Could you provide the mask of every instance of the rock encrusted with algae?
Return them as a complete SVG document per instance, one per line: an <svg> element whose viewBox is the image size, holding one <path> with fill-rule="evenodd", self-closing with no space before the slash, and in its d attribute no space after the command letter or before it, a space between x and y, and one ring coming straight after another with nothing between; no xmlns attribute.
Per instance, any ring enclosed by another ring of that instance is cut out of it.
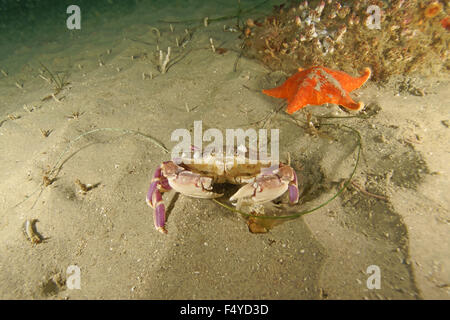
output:
<svg viewBox="0 0 450 320"><path fill-rule="evenodd" d="M349 72L369 66L373 72L373 80L380 81L387 80L391 75L417 72L424 75L449 71L448 50L450 34L441 22L448 17L450 9L450 1L408 0L385 1L379 0L357 0L353 1L335 0L318 0L316 1L303 1L286 6L277 6L272 14L259 23L257 18L245 40L246 55L257 58L272 69L285 71L291 73L299 67L309 67L313 65L323 65Z"/></svg>

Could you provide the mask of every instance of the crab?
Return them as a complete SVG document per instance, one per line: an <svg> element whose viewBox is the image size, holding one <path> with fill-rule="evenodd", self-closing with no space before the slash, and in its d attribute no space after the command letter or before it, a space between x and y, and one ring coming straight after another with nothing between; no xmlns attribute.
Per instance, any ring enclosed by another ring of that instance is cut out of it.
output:
<svg viewBox="0 0 450 320"><path fill-rule="evenodd" d="M298 203L299 193L297 175L294 169L288 165L268 159L250 161L249 153L246 149L244 152L235 151L225 156L210 153L202 157L198 152L194 152L194 156L185 156L164 162L156 169L146 197L147 204L154 209L154 224L156 229L162 233L167 233L166 224L166 210L162 197L162 193L173 190L189 197L211 199L220 197L224 194L213 192L214 183L228 183L243 186L228 199L233 203L244 201L256 204L261 204L274 200L289 190L289 201L291 205Z"/></svg>

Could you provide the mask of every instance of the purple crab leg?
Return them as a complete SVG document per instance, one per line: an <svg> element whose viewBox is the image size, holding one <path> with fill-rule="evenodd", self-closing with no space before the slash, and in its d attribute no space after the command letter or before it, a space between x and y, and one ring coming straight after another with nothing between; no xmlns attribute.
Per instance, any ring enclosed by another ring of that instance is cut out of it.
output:
<svg viewBox="0 0 450 320"><path fill-rule="evenodd" d="M294 178L293 179L289 184L288 191L289 189L289 201L291 204L295 204L298 202L299 198L299 194L297 176L294 169L293 171L292 169Z"/></svg>
<svg viewBox="0 0 450 320"><path fill-rule="evenodd" d="M165 208L164 204L162 200L162 196L159 190L158 191L157 189L153 195L152 202L153 200L155 210L154 215L154 220L155 228L159 231L163 233L167 233L167 231L165 228L166 215L165 214Z"/></svg>
<svg viewBox="0 0 450 320"><path fill-rule="evenodd" d="M150 186L147 195L146 200L147 204L153 207L152 198L153 193L158 189L162 189L161 191L165 192L171 190L172 188L169 184L168 180L162 175L161 171L161 167L158 167L155 172Z"/></svg>
<svg viewBox="0 0 450 320"><path fill-rule="evenodd" d="M150 186L146 197L146 201L149 206L153 207L152 198L152 197L154 193L157 189L159 184L160 184L160 178L162 177L161 172L161 167L158 167L155 172Z"/></svg>
<svg viewBox="0 0 450 320"><path fill-rule="evenodd" d="M171 190L172 188L169 184L168 179L164 177L161 177L160 180L160 188L161 186L163 190L160 191L166 192Z"/></svg>
<svg viewBox="0 0 450 320"><path fill-rule="evenodd" d="M161 167L158 167L155 172L149 189L146 197L146 201L148 205L154 208L154 221L156 229L163 233L168 233L164 227L165 223L165 207L162 198L161 191L167 191L172 189L169 184L167 179L163 176L161 171Z"/></svg>

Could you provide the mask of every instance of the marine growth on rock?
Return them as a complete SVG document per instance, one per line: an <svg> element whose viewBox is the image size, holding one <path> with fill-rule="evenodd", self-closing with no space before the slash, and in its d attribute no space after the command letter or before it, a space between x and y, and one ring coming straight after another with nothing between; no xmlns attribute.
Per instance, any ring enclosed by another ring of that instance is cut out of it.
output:
<svg viewBox="0 0 450 320"><path fill-rule="evenodd" d="M417 73L424 75L436 74L449 71L448 52L450 33L444 22L447 21L450 9L449 1L409 0L384 1L380 0L357 0L353 1L337 0L317 0L315 1L298 1L275 7L271 15L263 18L253 18L247 27L252 32L247 32L245 42L246 54L251 57L255 57L274 70L282 70L291 73L299 67L306 68L315 65L321 65L349 72L369 66L373 72L373 81L386 81L391 75Z"/></svg>

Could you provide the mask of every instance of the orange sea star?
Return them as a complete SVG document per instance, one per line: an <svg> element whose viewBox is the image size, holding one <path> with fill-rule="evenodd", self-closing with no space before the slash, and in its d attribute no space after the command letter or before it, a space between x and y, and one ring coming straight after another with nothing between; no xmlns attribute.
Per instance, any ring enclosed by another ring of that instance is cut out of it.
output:
<svg viewBox="0 0 450 320"><path fill-rule="evenodd" d="M286 99L288 102L287 113L291 114L300 109L308 105L321 105L327 103L337 104L351 110L358 110L365 106L363 102L354 102L348 93L359 88L367 81L371 74L370 68L365 68L363 74L359 77L353 77L343 72L332 70L321 66L317 66L306 69L299 68L297 73L288 78L281 86L275 88L261 91L265 94L273 97Z"/></svg>

